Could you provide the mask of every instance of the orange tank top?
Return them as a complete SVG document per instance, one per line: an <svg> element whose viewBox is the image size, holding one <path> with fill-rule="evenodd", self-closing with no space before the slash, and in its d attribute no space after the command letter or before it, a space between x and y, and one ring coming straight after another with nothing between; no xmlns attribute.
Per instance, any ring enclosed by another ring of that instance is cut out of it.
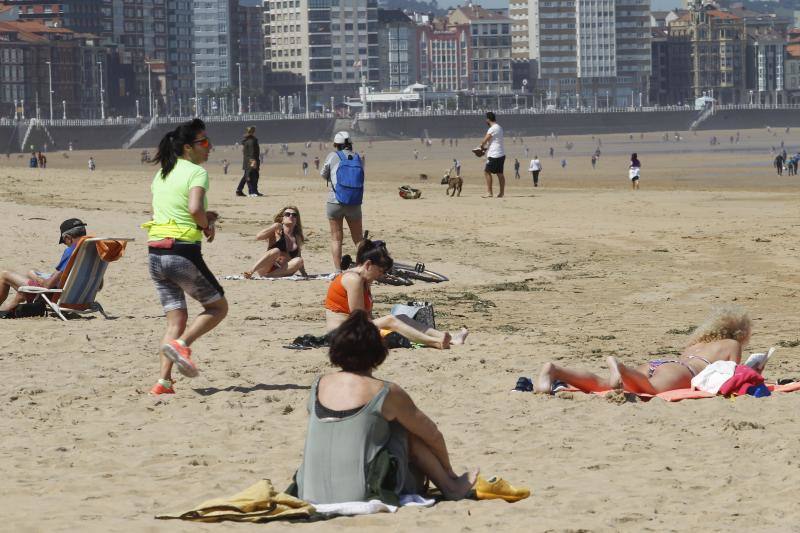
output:
<svg viewBox="0 0 800 533"><path fill-rule="evenodd" d="M334 279L329 286L325 302L325 308L333 312L339 313L350 314L351 311L349 307L347 292L342 283L342 278L343 274L339 274ZM372 297L369 288L365 285L364 300L364 308L367 312L371 312L373 305Z"/></svg>

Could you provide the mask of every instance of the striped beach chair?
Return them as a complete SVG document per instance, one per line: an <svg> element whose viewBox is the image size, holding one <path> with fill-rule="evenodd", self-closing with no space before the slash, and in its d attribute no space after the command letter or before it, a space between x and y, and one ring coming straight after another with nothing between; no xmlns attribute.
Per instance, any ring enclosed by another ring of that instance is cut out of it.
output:
<svg viewBox="0 0 800 533"><path fill-rule="evenodd" d="M96 300L96 295L102 287L104 275L109 263L102 259L98 250L97 243L104 241L119 242L124 248L125 243L135 240L127 238L83 238L78 243L61 277L59 288L51 289L33 286L19 286L19 292L39 295L60 319L67 321L62 311L67 311L75 313L89 313L98 312L109 319L103 308Z"/></svg>

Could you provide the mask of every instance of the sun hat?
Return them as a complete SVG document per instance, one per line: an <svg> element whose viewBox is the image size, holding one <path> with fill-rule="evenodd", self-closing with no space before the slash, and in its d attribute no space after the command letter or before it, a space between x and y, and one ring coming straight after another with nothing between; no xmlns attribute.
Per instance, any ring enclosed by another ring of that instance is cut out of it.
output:
<svg viewBox="0 0 800 533"><path fill-rule="evenodd" d="M347 131L340 131L335 134L333 142L336 144L344 144L346 141L350 139L349 134Z"/></svg>

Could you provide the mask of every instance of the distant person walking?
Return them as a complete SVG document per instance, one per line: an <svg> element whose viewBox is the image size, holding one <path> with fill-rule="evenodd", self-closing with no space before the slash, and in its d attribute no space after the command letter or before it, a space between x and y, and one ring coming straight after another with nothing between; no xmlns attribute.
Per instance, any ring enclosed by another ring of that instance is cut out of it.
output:
<svg viewBox="0 0 800 533"><path fill-rule="evenodd" d="M597 159L597 156L593 154L592 153L591 160L591 164L593 171L596 167Z"/></svg>
<svg viewBox="0 0 800 533"><path fill-rule="evenodd" d="M37 156L35 152L32 152L31 155L29 162L29 167L32 168L38 168L38 160Z"/></svg>
<svg viewBox="0 0 800 533"><path fill-rule="evenodd" d="M255 197L264 196L258 189L258 185L261 161L259 144L255 134L255 126L250 126L246 129L245 136L242 141L243 163L243 176L240 181L236 190L236 196L245 196L243 191L245 183L247 183L249 197Z"/></svg>
<svg viewBox="0 0 800 533"><path fill-rule="evenodd" d="M461 177L461 164L459 160L454 158L453 161L453 166L455 173L456 177Z"/></svg>
<svg viewBox="0 0 800 533"><path fill-rule="evenodd" d="M229 162L227 159L223 159L222 162L224 176L228 174Z"/></svg>
<svg viewBox="0 0 800 533"><path fill-rule="evenodd" d="M780 153L775 157L774 164L774 165L776 169L777 175L782 176L783 174L784 159L783 155Z"/></svg>
<svg viewBox="0 0 800 533"><path fill-rule="evenodd" d="M336 133L333 142L335 150L328 155L319 174L332 186L326 204L326 212L330 227L331 237L331 251L333 264L336 271L341 271L344 220L346 220L354 244L358 246L363 237L362 214L362 207L364 184L364 167L361 157L354 150L348 132L342 131Z"/></svg>
<svg viewBox="0 0 800 533"><path fill-rule="evenodd" d="M307 161L307 160L304 159L301 166L304 176L306 176L308 175L308 171L309 165Z"/></svg>
<svg viewBox="0 0 800 533"><path fill-rule="evenodd" d="M499 187L499 193L496 198L502 198L504 195L505 183L504 168L505 158L504 141L503 143L504 133L503 128L497 123L495 113L490 111L486 113L486 122L489 127L485 136L481 143L481 148L488 148L486 154L487 158L484 170L488 197L493 197L493 174L497 175Z"/></svg>
<svg viewBox="0 0 800 533"><path fill-rule="evenodd" d="M533 159L530 161L529 170L532 176L534 187L538 187L539 180L539 176L542 169L542 165L540 160L536 154Z"/></svg>
<svg viewBox="0 0 800 533"><path fill-rule="evenodd" d="M204 236L209 243L214 240L217 213L208 210L207 192L209 188L208 173L201 165L207 162L211 146L203 121L196 119L180 125L161 139L154 162L161 166L151 183L153 219L143 226L148 232L149 270L166 317L167 327L160 347L160 373L158 381L150 391L152 395L174 394L171 372L174 364L183 376L194 377L199 373L191 357L193 342L216 327L225 317L228 311L228 304L222 288L205 263L201 251L201 242ZM199 302L204 310L187 326L188 316L186 293Z"/></svg>
<svg viewBox="0 0 800 533"><path fill-rule="evenodd" d="M515 179L521 179L520 173L519 171L520 167L520 163L518 159L516 157L514 161Z"/></svg>
<svg viewBox="0 0 800 533"><path fill-rule="evenodd" d="M88 166L89 170L93 172L96 168L95 159L94 161L93 157L90 157L88 162Z"/></svg>
<svg viewBox="0 0 800 533"><path fill-rule="evenodd" d="M632 153L629 168L629 177L632 186L632 190L639 190L640 172L641 164L638 158L637 153Z"/></svg>

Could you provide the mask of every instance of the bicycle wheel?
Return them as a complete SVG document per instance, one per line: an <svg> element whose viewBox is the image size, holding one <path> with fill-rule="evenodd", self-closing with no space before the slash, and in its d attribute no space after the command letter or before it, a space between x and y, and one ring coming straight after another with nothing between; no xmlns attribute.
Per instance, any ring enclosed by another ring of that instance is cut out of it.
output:
<svg viewBox="0 0 800 533"><path fill-rule="evenodd" d="M416 265L412 265L404 263L394 262L392 269L392 274L396 274L404 277L432 283L438 283L446 281L449 281L449 278L443 275L426 269L424 264L418 262Z"/></svg>
<svg viewBox="0 0 800 533"><path fill-rule="evenodd" d="M376 281L379 283L391 285L396 286L408 286L413 285L413 281L409 278L398 275L395 275L391 273L387 273Z"/></svg>

